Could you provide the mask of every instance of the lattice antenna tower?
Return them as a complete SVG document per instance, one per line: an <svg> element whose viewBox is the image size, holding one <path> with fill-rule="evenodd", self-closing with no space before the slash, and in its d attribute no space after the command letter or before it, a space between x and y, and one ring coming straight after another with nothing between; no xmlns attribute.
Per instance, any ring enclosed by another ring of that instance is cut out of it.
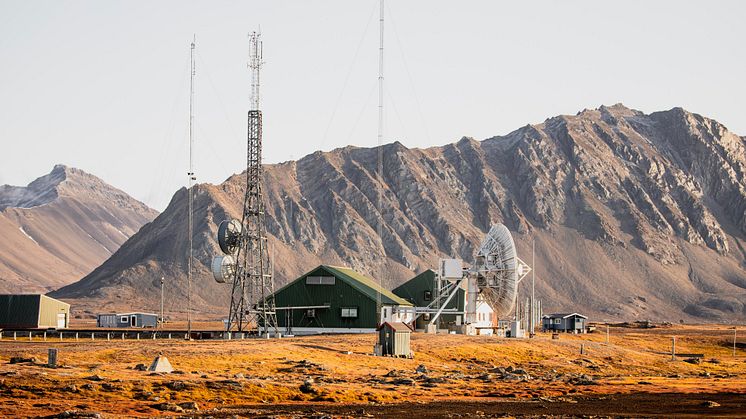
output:
<svg viewBox="0 0 746 419"><path fill-rule="evenodd" d="M260 32L252 32L249 36L249 65L252 75L250 105L248 120L246 187L241 225L242 234L236 255L236 265L232 290L228 329L242 331L256 327L259 333L264 332L268 337L271 329L277 336L278 331L274 297L274 282L265 226L265 211L262 187L262 114L260 108L260 71L263 64L263 50Z"/></svg>

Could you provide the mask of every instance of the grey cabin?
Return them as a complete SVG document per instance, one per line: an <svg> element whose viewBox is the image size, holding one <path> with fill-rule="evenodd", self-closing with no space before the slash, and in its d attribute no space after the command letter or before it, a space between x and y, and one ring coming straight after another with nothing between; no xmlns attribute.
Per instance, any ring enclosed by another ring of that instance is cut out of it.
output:
<svg viewBox="0 0 746 419"><path fill-rule="evenodd" d="M158 324L158 315L156 314L139 312L134 312L132 313L116 313L99 314L97 317L97 327L108 328L155 328Z"/></svg>
<svg viewBox="0 0 746 419"><path fill-rule="evenodd" d="M581 333L585 333L586 329L587 317L578 313L558 313L554 314L544 315L542 319L542 329L547 332L560 332Z"/></svg>

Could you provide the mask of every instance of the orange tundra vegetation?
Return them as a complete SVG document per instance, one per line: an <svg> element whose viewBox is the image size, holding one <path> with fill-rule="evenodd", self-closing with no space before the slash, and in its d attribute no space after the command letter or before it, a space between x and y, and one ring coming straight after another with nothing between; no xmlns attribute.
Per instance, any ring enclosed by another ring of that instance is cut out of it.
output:
<svg viewBox="0 0 746 419"><path fill-rule="evenodd" d="M682 409L681 413L703 412L728 416L746 406L746 349L739 347L736 358L732 353L732 329L725 326L679 326L649 329L612 327L610 344L605 344L605 333L562 335L558 341L541 332L535 339L506 339L484 336L439 335L412 334L413 359L370 356L375 339L373 334L217 341L144 340L72 341L11 340L6 335L0 344L0 416L50 415L66 412L69 417L99 413L112 416L208 415L212 416L272 414L294 416L312 415L324 411L343 416L377 415L394 417L412 412L423 417L453 413L548 414L554 412L573 415L594 412L597 404L631 414L675 413L666 404ZM138 370L138 364L148 365L159 352L168 357L176 371L168 375ZM677 353L704 353L700 362L670 359L671 336L677 336ZM45 367L47 348L59 348L59 368ZM580 344L585 346L585 354L580 354Z"/></svg>

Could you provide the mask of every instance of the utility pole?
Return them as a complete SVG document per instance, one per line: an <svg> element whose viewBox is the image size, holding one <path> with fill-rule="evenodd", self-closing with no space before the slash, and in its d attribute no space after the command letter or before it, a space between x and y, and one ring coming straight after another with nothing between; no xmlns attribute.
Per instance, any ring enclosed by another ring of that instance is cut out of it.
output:
<svg viewBox="0 0 746 419"><path fill-rule="evenodd" d="M162 276L160 280L161 290L160 314L160 320L161 328L163 327L164 319L164 277Z"/></svg>
<svg viewBox="0 0 746 419"><path fill-rule="evenodd" d="M188 195L188 233L189 251L187 281L187 317L188 339L191 339L192 330L191 305L191 288L192 276L193 254L193 183L196 178L194 173L193 164L194 130L194 81L196 72L195 69L195 53L196 35L194 35L190 51L190 97L189 136L190 146L189 150Z"/></svg>

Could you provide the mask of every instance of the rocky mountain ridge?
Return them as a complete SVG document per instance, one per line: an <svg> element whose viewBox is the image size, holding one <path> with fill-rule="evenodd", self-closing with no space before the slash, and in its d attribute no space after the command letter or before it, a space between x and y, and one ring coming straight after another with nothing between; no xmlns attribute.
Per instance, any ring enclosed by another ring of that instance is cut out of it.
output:
<svg viewBox="0 0 746 419"><path fill-rule="evenodd" d="M40 177L25 187L5 185L0 186L0 232L3 238L0 242L0 292L23 293L47 292L78 280L108 258L133 234L144 224L155 218L157 212L98 178L81 170L57 164L50 173Z"/></svg>
<svg viewBox="0 0 746 419"><path fill-rule="evenodd" d="M526 260L532 239L536 241L537 292L547 310L582 311L601 319L709 320L726 321L746 318L746 254L743 243L746 232L746 142L718 122L678 108L647 115L619 104L552 118L482 142L469 138L441 147L409 149L397 142L384 146L384 177L379 180L375 174L377 149L352 147L310 154L301 160L266 166L265 179L268 230L275 253L278 286L320 263L341 263L380 278L388 286L399 284L421 270L434 267L439 257L461 257L468 262L489 226L500 221L513 230L520 255ZM186 235L185 190L180 190L164 213L134 236L104 264L81 281L54 294L83 301L127 301L132 295L151 295L161 274L171 280L172 310L177 310L183 300ZM221 219L240 216L243 177L237 174L219 185L198 185L196 191L197 304L204 313L222 313L227 305L227 289L213 282L208 271L211 256L219 253L214 234ZM383 188L383 240L376 234L378 185Z"/></svg>

